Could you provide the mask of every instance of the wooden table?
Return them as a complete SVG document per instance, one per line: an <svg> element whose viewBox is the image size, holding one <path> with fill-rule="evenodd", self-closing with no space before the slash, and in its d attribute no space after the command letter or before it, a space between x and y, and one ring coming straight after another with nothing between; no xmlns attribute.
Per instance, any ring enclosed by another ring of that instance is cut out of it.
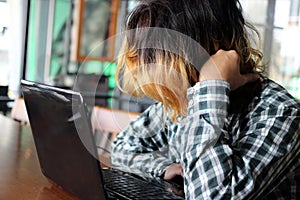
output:
<svg viewBox="0 0 300 200"><path fill-rule="evenodd" d="M0 199L7 200L54 200L70 200L77 199L76 197L52 183L41 173L35 147L32 136L30 126L21 124L7 117L0 115Z"/></svg>

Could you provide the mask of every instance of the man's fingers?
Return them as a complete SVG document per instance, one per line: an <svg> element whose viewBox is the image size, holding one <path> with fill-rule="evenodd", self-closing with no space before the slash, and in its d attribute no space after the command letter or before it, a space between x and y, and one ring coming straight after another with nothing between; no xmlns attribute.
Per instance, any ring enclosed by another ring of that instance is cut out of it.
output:
<svg viewBox="0 0 300 200"><path fill-rule="evenodd" d="M246 84L246 83L253 82L259 79L260 75L257 73L247 73L249 74L245 74L241 75L241 73L236 79L235 77L234 81L229 82L230 84L230 88L231 90L235 90L240 87Z"/></svg>
<svg viewBox="0 0 300 200"><path fill-rule="evenodd" d="M164 177L165 180L170 180L177 176L182 176L183 178L183 170L180 164L174 164L170 166L169 166L165 172Z"/></svg>
<svg viewBox="0 0 300 200"><path fill-rule="evenodd" d="M227 51L221 50L220 50L210 57L212 58L204 64L200 72L200 74L199 81L208 80L222 80L227 81L230 85L230 90L234 90L249 82L253 82L259 79L259 74L257 73L240 74L240 57L238 53L234 50Z"/></svg>
<svg viewBox="0 0 300 200"><path fill-rule="evenodd" d="M244 84L248 83L249 82L253 82L259 79L259 74L257 73L249 73L242 75L244 78Z"/></svg>

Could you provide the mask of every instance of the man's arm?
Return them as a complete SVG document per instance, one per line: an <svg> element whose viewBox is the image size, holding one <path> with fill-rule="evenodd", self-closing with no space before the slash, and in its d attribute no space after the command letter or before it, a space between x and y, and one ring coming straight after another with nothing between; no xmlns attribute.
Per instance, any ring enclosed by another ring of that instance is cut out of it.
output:
<svg viewBox="0 0 300 200"><path fill-rule="evenodd" d="M165 128L162 104L156 103L148 108L143 114L139 116L137 120L131 123L127 128L117 135L112 145L112 153L111 155L113 164L119 166L123 170L147 176L151 175L154 176L161 176L167 167L173 164L175 162L168 158L168 138L167 131Z"/></svg>
<svg viewBox="0 0 300 200"><path fill-rule="evenodd" d="M200 72L199 82L202 82L201 87L204 87L206 83L217 81L219 85L223 82L223 86L216 86L220 88L219 89L223 87L223 93L226 93L224 97L220 97L224 100L221 104L217 102L218 106L222 106L227 108L227 94L229 90L234 90L247 83L257 80L259 77L258 73L240 74L240 59L236 51L232 50L230 51L218 50L216 54L212 55L210 59L201 67ZM166 173L164 175L164 179L169 180L177 176L182 174L182 167L178 166L171 166L166 169ZM227 110L219 116L214 119L222 120L218 122L218 126L223 126L224 121L226 117ZM212 105L215 105L214 99L209 98L205 101L210 102L212 99ZM207 95L207 91L205 89L201 91L203 95ZM194 89L190 87L189 91L194 91ZM192 102L198 101L198 99L194 100ZM210 113L214 112L210 109ZM215 85L212 85L214 90ZM189 96L193 96L193 93ZM188 103L191 104L191 101ZM214 91L210 91L214 93ZM220 130L217 131L220 132Z"/></svg>
<svg viewBox="0 0 300 200"><path fill-rule="evenodd" d="M251 113L250 120L244 128L239 129L240 132L229 133L224 129L226 121L225 116L227 115L228 97L225 84L222 87L222 81L210 81L204 85L198 83L196 93L188 101L195 101L194 105L189 106L189 111L192 112L180 128L178 132L176 141L182 141L174 146L181 152L181 159L184 172L186 199L243 199L253 192L257 192L261 193L270 184L284 178L284 168L290 168L289 163L299 157L299 132L300 116L299 105L293 104L288 104L293 101L281 102L276 106L271 106L266 109L259 106ZM238 138L237 142L230 140L233 134ZM206 97L202 95L204 89L207 93ZM225 135L230 135L230 138L226 138ZM271 98L265 101L272 101Z"/></svg>
<svg viewBox="0 0 300 200"><path fill-rule="evenodd" d="M290 161L299 157L299 141L298 132L300 120L299 105L293 101L287 96L281 96L276 100L277 104L274 106L263 105L259 104L255 110L251 110L250 121L246 124L236 124L242 129L237 129L236 132L228 132L225 128L229 99L228 95L229 91L235 89L248 82L258 78L255 74L240 75L239 70L239 62L234 51L227 52L223 51L218 51L216 55L212 56L213 64L209 63L202 68L200 74L200 82L194 87L188 90L188 96L189 104L188 111L189 115L182 122L177 131L173 146L180 154L184 174L186 199L241 199L246 197L254 191L263 191L264 188L276 180L284 177L283 170L277 170L289 166ZM260 101L274 102L274 98L272 98ZM287 99L283 104L279 99ZM239 139L236 141L232 141L234 137Z"/></svg>

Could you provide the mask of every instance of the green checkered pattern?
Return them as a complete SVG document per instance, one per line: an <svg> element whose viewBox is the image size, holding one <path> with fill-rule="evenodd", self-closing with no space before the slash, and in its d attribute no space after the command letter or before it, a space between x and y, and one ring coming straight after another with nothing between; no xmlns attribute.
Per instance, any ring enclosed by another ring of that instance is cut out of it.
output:
<svg viewBox="0 0 300 200"><path fill-rule="evenodd" d="M261 81L261 87L246 104L239 105L235 112L229 112L230 100L230 87L227 82L218 80L203 81L188 89L187 95L188 99L188 116L180 118L178 122L172 123L165 114L161 103L153 104L123 131L117 136L112 146L112 162L123 170L147 176L161 176L167 167L175 163L181 163L184 171L184 186L186 199L300 199L300 175L299 171L300 145L299 135L300 119L300 104L283 87L264 77Z"/></svg>

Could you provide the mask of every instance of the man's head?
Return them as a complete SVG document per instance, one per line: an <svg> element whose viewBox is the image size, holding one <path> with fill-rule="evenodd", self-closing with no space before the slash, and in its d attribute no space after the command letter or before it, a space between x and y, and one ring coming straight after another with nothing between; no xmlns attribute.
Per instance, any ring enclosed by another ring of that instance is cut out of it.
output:
<svg viewBox="0 0 300 200"><path fill-rule="evenodd" d="M123 79L121 82L125 91L136 96L146 95L163 103L165 107L173 112L173 117L180 115L186 115L186 91L188 87L195 84L199 79L199 69L204 62L219 49L228 50L236 50L241 58L241 73L254 72L262 58L262 54L250 46L250 42L248 30L256 30L246 23L244 19L241 6L238 0L145 0L140 3L128 16L126 23L126 32L122 47L118 61L117 74L117 78Z"/></svg>

